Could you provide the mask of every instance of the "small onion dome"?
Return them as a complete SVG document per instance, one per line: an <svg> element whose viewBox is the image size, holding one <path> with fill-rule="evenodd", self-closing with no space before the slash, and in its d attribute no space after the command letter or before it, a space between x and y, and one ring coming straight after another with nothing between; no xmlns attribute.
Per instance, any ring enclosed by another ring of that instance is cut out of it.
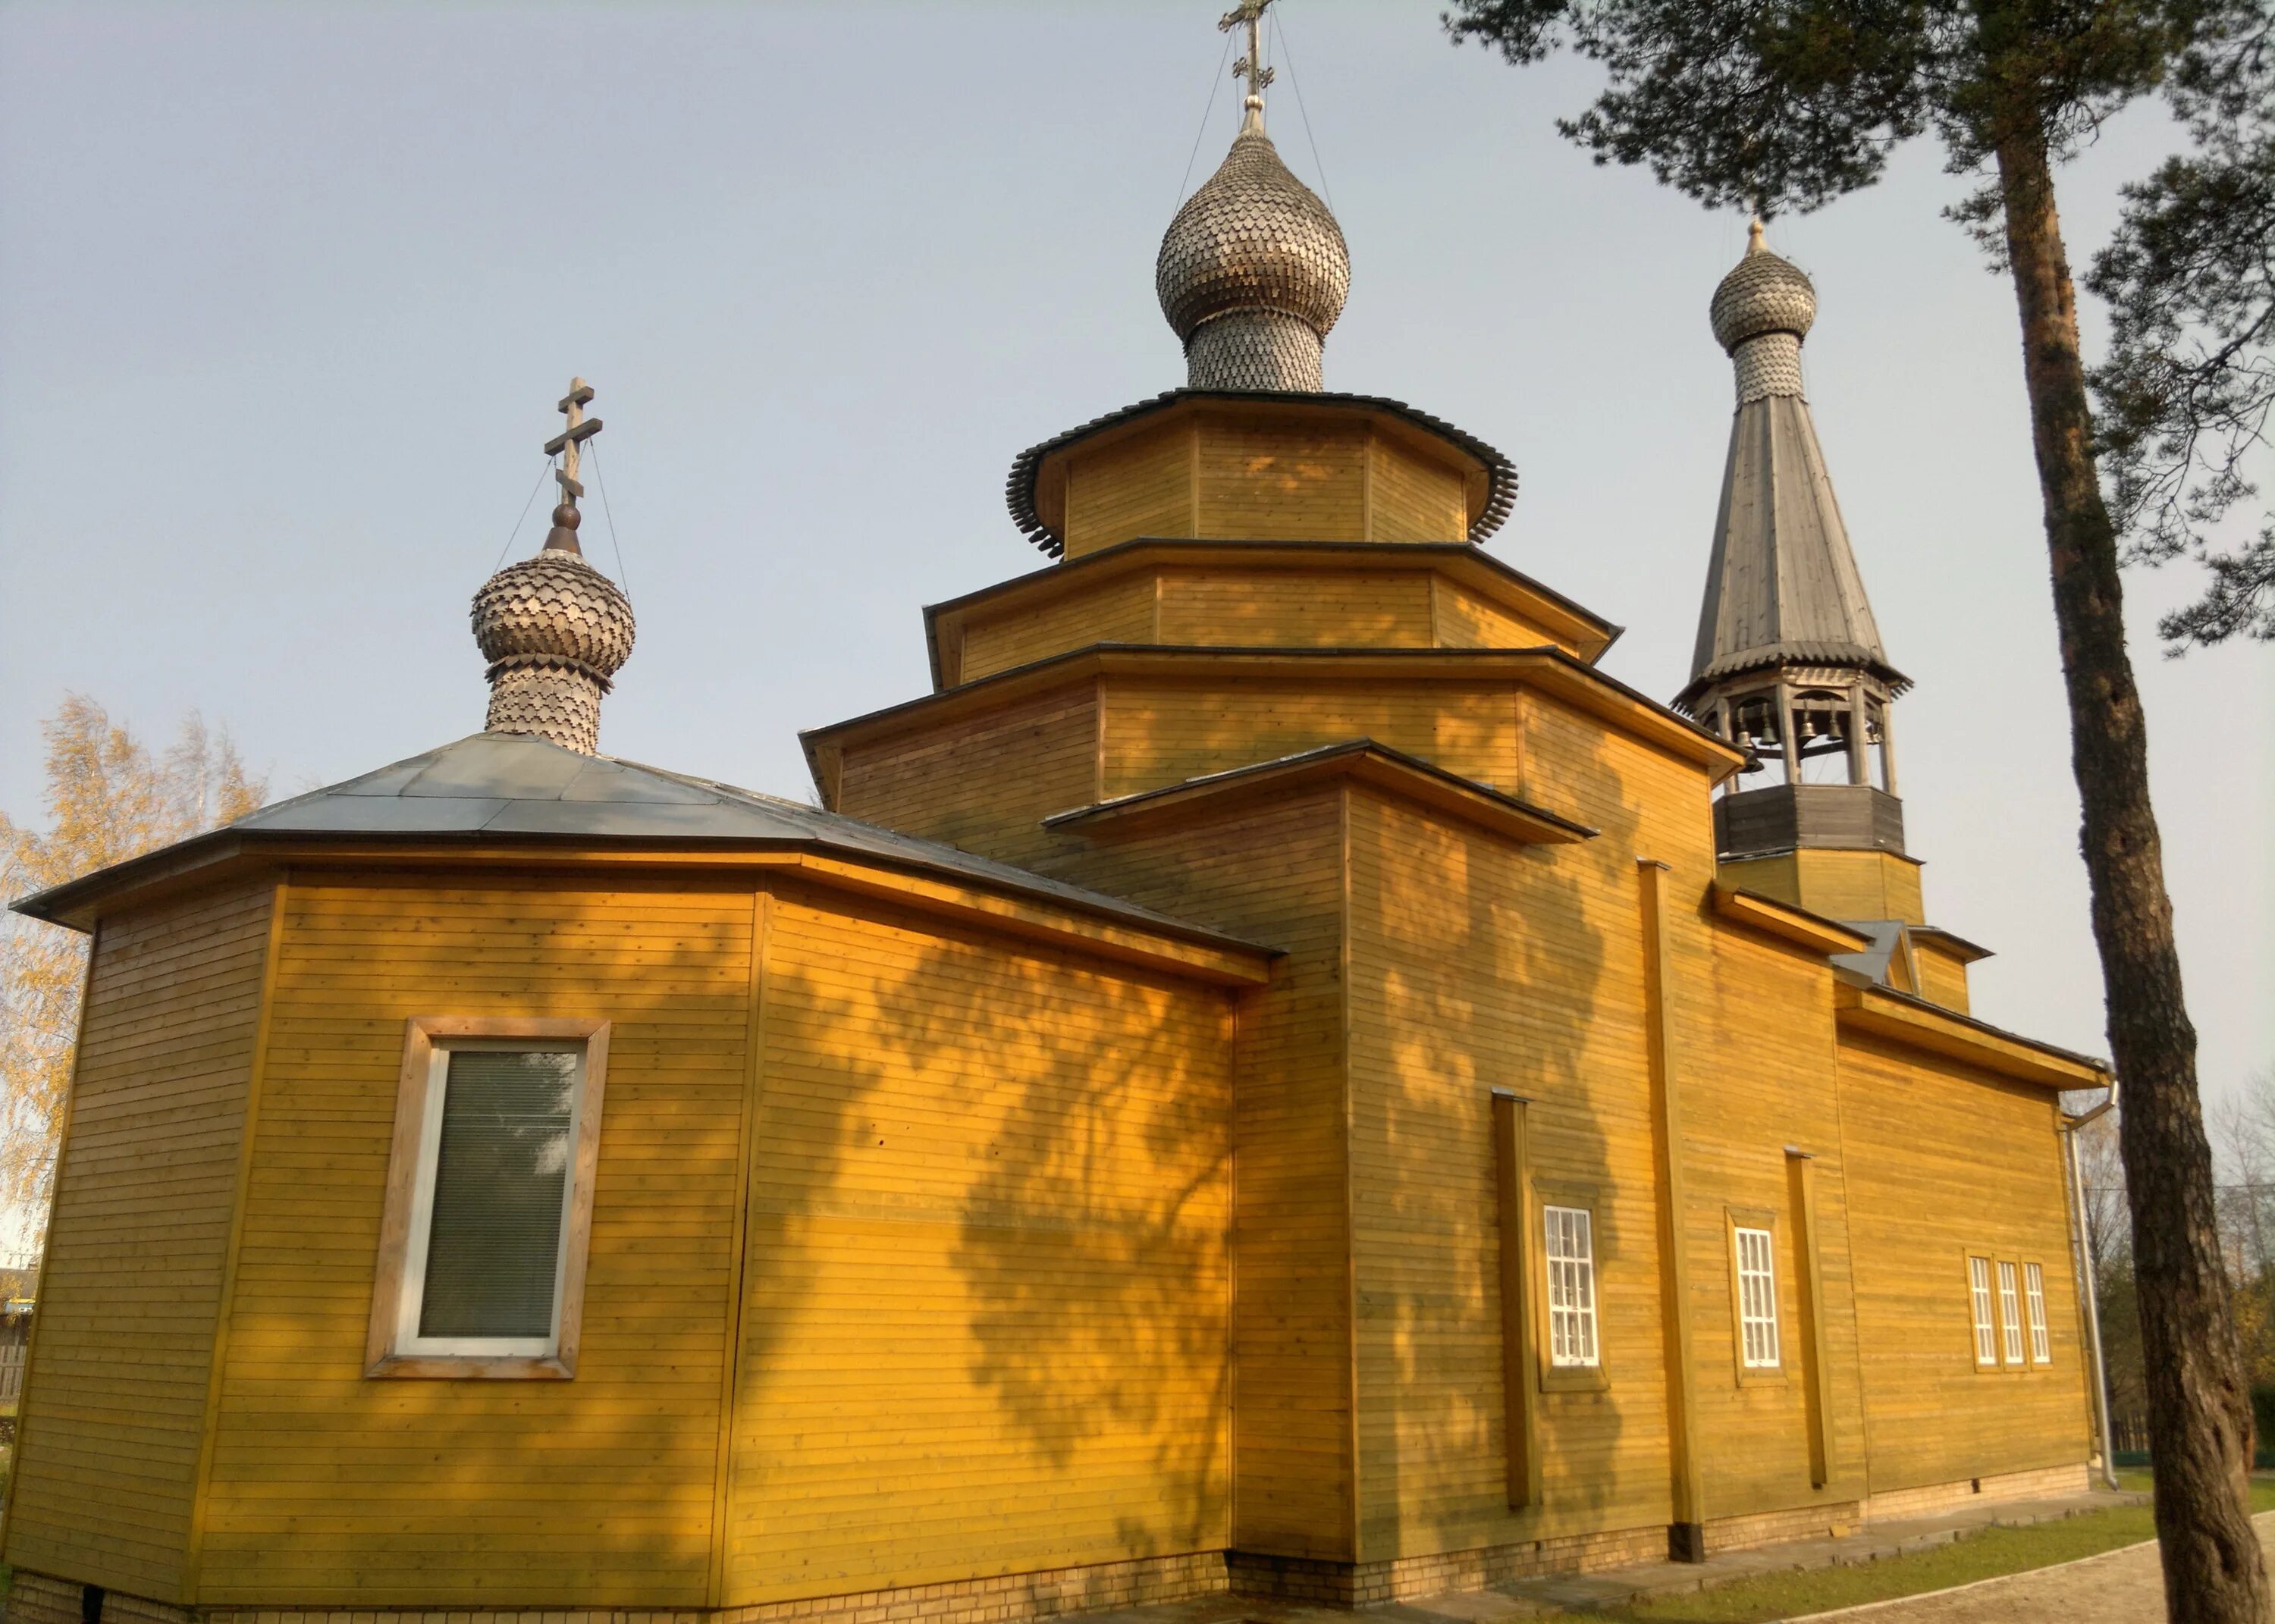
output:
<svg viewBox="0 0 2275 1624"><path fill-rule="evenodd" d="M510 666L540 665L580 669L598 681L603 692L631 653L636 627L630 601L617 585L584 559L575 548L574 532L580 515L565 502L554 511L555 534L571 532L567 548L551 542L533 556L499 570L474 595L471 614L473 634L494 674Z"/></svg>
<svg viewBox="0 0 2275 1624"><path fill-rule="evenodd" d="M1177 210L1161 242L1156 266L1156 291L1164 314L1182 342L1189 343L1204 322L1236 311L1268 311L1296 318L1323 338L1340 315L1349 288L1349 259L1344 237L1328 208L1281 162L1254 107L1220 169Z"/></svg>
<svg viewBox="0 0 2275 1624"><path fill-rule="evenodd" d="M1768 333L1789 333L1798 339L1805 337L1817 314L1813 283L1798 268L1765 248L1760 220L1751 223L1747 253L1715 289L1709 313L1716 341L1730 353L1747 340Z"/></svg>

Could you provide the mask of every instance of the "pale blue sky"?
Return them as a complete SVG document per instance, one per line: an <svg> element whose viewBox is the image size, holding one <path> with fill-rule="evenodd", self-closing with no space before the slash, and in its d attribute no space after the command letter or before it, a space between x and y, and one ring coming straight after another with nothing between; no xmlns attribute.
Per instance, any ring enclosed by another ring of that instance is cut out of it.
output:
<svg viewBox="0 0 2275 1624"><path fill-rule="evenodd" d="M600 453L640 635L603 721L609 752L795 796L808 788L794 734L925 690L919 607L1038 566L1002 510L1003 472L1024 445L1182 381L1182 359L1152 299L1151 269L1220 61L1219 0L1075 5L49 5L15 0L0 26L0 808L38 813L38 719L78 689L154 736L197 706L285 792L348 776L478 729L485 699L465 603L500 557L572 371L599 389ZM1630 172L1596 170L1549 126L1589 93L1583 64L1520 72L1444 41L1435 4L1283 0L1288 42L1270 119L1284 157L1317 185L1297 87L1353 256L1353 293L1326 354L1329 387L1402 397L1493 442L1519 464L1523 493L1491 551L1629 627L1606 668L1661 697L1685 678L1730 412L1728 366L1706 329L1707 298L1744 232ZM1977 1013L2058 1043L2105 1050L2011 293L1939 211L1961 187L1921 145L1875 190L1772 232L1820 290L1806 361L1822 439L1892 658L1917 682L1898 718L1909 832L1935 920L1999 952L1975 971ZM2273 655L2263 646L2158 660L2150 623L2189 583L2176 575L2130 583L2168 860L2208 1089L2275 1065ZM2082 264L2112 222L2116 189L2169 145L2160 114L2128 115L2063 180L2073 259ZM1237 119L1229 84L1217 87L1193 184L1221 158ZM614 572L608 524L592 502L587 550Z"/></svg>

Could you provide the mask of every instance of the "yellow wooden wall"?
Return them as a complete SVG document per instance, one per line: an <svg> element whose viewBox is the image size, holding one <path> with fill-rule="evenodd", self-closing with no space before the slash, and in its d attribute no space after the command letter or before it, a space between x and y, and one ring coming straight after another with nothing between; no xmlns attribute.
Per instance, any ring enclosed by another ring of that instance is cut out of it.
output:
<svg viewBox="0 0 2275 1624"><path fill-rule="evenodd" d="M1099 798L1099 728L1095 685L1087 679L936 728L901 733L846 750L834 811L1015 864L1032 865L1078 842L1041 827L1042 818L1092 804Z"/></svg>
<svg viewBox="0 0 2275 1624"><path fill-rule="evenodd" d="M1642 947L1632 853L1604 845L1524 847L1358 789L1351 793L1353 1197L1355 1209L1364 1560L1377 1560L1576 1532L1663 1524L1670 1516L1650 1090L1643 1035ZM1533 1099L1526 1122L1534 1178L1545 1190L1594 1206L1606 1391L1540 1394L1545 1504L1516 1514L1508 1511L1491 1090L1499 1085Z"/></svg>
<svg viewBox="0 0 2275 1624"><path fill-rule="evenodd" d="M895 912L786 891L773 910L764 1016L765 1069L753 1152L748 1294L737 1396L727 1602L735 1604L1223 1547L1228 1532L1228 1209L1230 1197L1229 1012L1223 993L1014 951Z"/></svg>
<svg viewBox="0 0 2275 1624"><path fill-rule="evenodd" d="M1246 1552L1325 1560L1352 1560L1352 1393L1347 1080L1344 1056L1344 861L1340 789L1326 784L1273 803L1226 807L1144 835L1110 834L1055 862L1053 871L1168 912L1285 949L1270 984L1238 999L1235 1067L1234 1545Z"/></svg>
<svg viewBox="0 0 2275 1624"><path fill-rule="evenodd" d="M1871 1486L1875 1492L2082 1462L2088 1454L2086 1399L2053 1093L1854 1034L1840 1042L1839 1077ZM1975 1367L1965 1257L1970 1252L2044 1267L2052 1356L2052 1365L1981 1372Z"/></svg>
<svg viewBox="0 0 2275 1624"><path fill-rule="evenodd" d="M1576 654L1569 642L1542 627L1445 579L1438 581L1435 597L1435 643L1445 647L1520 648L1561 646Z"/></svg>
<svg viewBox="0 0 2275 1624"><path fill-rule="evenodd" d="M11 1565L170 1601L181 1591L257 1021L272 891L260 884L151 906L105 922L97 943L70 1128L40 1300L4 1555Z"/></svg>
<svg viewBox="0 0 2275 1624"><path fill-rule="evenodd" d="M1066 556L1077 557L1138 536L1184 537L1199 533L1195 528L1193 427L1181 420L1069 457L1066 466L1065 517L1062 528Z"/></svg>
<svg viewBox="0 0 2275 1624"><path fill-rule="evenodd" d="M1969 959L1925 940L1916 940L1913 945L1913 959L1920 978L1919 995L1944 1007L1963 1014L1969 1010Z"/></svg>
<svg viewBox="0 0 2275 1624"><path fill-rule="evenodd" d="M1149 644L1165 640L1157 631L1156 577L1140 572L1118 577L1081 593L1049 598L1033 607L995 616L975 616L964 631L960 680L967 683L1074 649L1100 643Z"/></svg>
<svg viewBox="0 0 2275 1624"><path fill-rule="evenodd" d="M1431 577L1412 570L1319 571L1226 568L1166 570L1161 575L1160 642L1175 645L1238 646L1350 647L1429 646Z"/></svg>
<svg viewBox="0 0 2275 1624"><path fill-rule="evenodd" d="M1924 923L1919 861L1882 851L1806 849L1723 865L1726 882L1840 920L1900 919L1913 924Z"/></svg>
<svg viewBox="0 0 2275 1624"><path fill-rule="evenodd" d="M1369 540L1398 541L1438 541L1463 539L1467 532L1467 501L1464 480L1452 466L1418 457L1403 445L1376 436L1369 446Z"/></svg>
<svg viewBox="0 0 2275 1624"><path fill-rule="evenodd" d="M397 881L378 875L303 878L290 888L215 1439L198 1600L211 1604L292 1599L354 1605L699 1605L707 1598L744 1087L753 905L748 891L627 880L621 890L578 890L557 880L476 887L442 878ZM573 1382L367 1379L362 1374L405 1017L440 1015L604 1017L613 1022L578 1370Z"/></svg>
<svg viewBox="0 0 2275 1624"><path fill-rule="evenodd" d="M1704 1507L1709 1518L1859 1499L1863 1491L1863 1437L1840 1114L1832 1082L1836 1070L1832 974L1821 954L1719 924L1710 928L1711 960L1703 977L1683 978L1675 993L1684 1015L1701 1023L1682 1075L1692 1333ZM1733 1208L1750 1222L1766 1215L1773 1235L1781 1366L1776 1372L1742 1371L1736 1320ZM1804 1263L1786 1146L1810 1152L1827 1361L1824 1386L1832 1477L1824 1489L1812 1489L1807 1399L1811 1341L1803 1311Z"/></svg>

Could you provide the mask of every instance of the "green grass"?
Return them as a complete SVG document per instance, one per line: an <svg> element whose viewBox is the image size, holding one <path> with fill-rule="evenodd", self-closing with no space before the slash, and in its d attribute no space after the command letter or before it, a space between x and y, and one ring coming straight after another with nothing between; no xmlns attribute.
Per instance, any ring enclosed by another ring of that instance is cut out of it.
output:
<svg viewBox="0 0 2275 1624"><path fill-rule="evenodd" d="M1761 1624L1849 1605L1914 1595L2066 1562L2154 1538L2150 1508L2143 1506L2112 1509L2025 1528L1995 1528L1928 1551L1862 1566L1765 1575L1696 1594L1658 1599L1630 1609L1586 1615L1613 1624ZM2252 1511L2275 1510L2275 1482L2254 1478ZM2150 1486L2147 1471L2119 1472L2124 1488L2146 1492Z"/></svg>

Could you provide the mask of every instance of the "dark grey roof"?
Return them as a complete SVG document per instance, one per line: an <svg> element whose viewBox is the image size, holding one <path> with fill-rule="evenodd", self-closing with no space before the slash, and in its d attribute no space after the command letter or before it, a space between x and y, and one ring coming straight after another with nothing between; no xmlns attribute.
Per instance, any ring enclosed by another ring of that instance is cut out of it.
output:
<svg viewBox="0 0 2275 1624"><path fill-rule="evenodd" d="M1861 667L1901 688L1906 681L1887 661L1805 401L1799 395L1769 395L1742 403L1735 418L1689 686L1677 702L1686 705L1706 683L1745 670L1788 664Z"/></svg>
<svg viewBox="0 0 2275 1624"><path fill-rule="evenodd" d="M1375 408L1392 413L1454 443L1485 465L1490 477L1486 502L1467 533L1469 540L1481 542L1499 530L1514 504L1518 486L1516 468L1501 452L1453 425L1396 399L1336 392L1292 394L1273 391L1180 389L1127 406L1068 430L1018 454L1007 480L1006 500L1015 523L1030 541L1052 557L1063 553L1064 538L1043 521L1035 504L1035 480L1042 459L1075 440L1189 398L1270 402L1316 402Z"/></svg>
<svg viewBox="0 0 2275 1624"><path fill-rule="evenodd" d="M472 736L353 779L280 802L167 851L231 839L437 837L693 844L720 848L812 849L1013 891L1189 938L1253 946L1109 895L801 804L718 782L607 757L583 755L535 736L485 733ZM127 872L166 856L156 852L19 901L16 909L42 918L72 906L76 893L130 877Z"/></svg>

